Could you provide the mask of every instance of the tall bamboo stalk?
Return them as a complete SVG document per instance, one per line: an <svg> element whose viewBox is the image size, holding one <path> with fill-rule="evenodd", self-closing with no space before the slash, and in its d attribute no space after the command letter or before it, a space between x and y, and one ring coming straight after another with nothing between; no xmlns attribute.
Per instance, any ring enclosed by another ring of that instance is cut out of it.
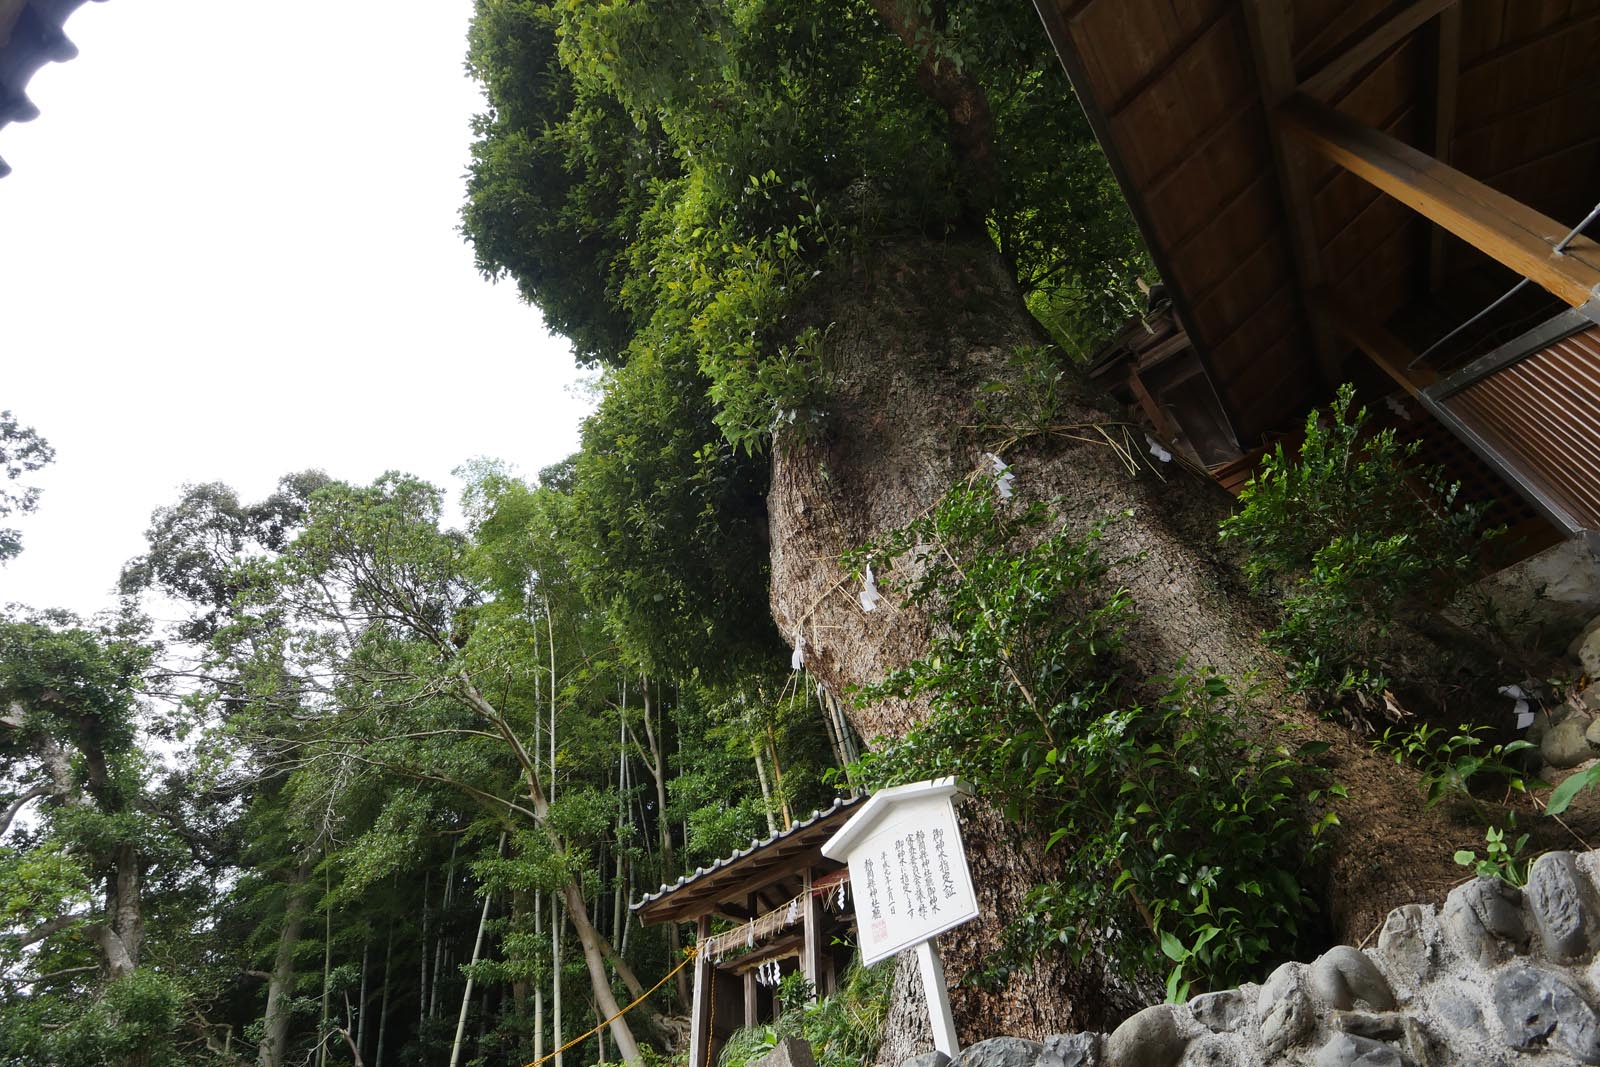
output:
<svg viewBox="0 0 1600 1067"><path fill-rule="evenodd" d="M326 864L325 852L325 896L324 900L325 922L324 952L322 982L321 1011L316 1061L317 1067L324 1067L326 1060L327 1039L328 1035L331 958L331 864Z"/></svg>
<svg viewBox="0 0 1600 1067"><path fill-rule="evenodd" d="M391 919L386 944L384 962L384 977L380 1000L376 1050L374 1060L374 1067L382 1067L383 1062L391 985L391 966L395 924Z"/></svg>
<svg viewBox="0 0 1600 1067"><path fill-rule="evenodd" d="M469 969L460 1007L450 1061L450 1067L458 1067L474 983L473 972ZM486 926L492 900L492 893L485 892L484 900L469 967L476 964L480 959ZM497 847L497 856L503 853L507 833L502 830Z"/></svg>

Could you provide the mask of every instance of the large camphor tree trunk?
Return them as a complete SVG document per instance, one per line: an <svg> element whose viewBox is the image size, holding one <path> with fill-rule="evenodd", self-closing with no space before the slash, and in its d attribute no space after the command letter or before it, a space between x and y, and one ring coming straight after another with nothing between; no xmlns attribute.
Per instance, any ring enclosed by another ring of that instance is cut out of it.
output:
<svg viewBox="0 0 1600 1067"><path fill-rule="evenodd" d="M811 321L831 326L823 359L831 403L826 431L814 440L780 434L774 446L770 513L773 613L788 640L807 640L806 666L835 694L878 679L925 651L930 622L913 607L890 596L871 614L863 612L838 557L925 512L953 483L986 466L981 454L998 444L979 429L975 402L986 384L1007 379L1014 350L1044 341L1004 262L987 241L908 240L872 246L828 279L807 308ZM1136 472L1091 428L1074 437L1034 438L1006 451L1020 495L1052 502L1066 526L1081 531L1110 518L1102 543L1106 558L1117 561L1109 581L1132 592L1137 612L1123 661L1139 677L1172 671L1181 662L1267 681L1263 710L1301 724L1303 737L1332 743L1326 761L1352 795L1327 854L1326 919L1335 938L1359 942L1394 905L1439 896L1459 875L1451 851L1476 843L1477 833L1424 808L1413 773L1370 751L1344 729L1320 720L1282 689L1282 666L1259 640L1264 616L1217 545L1217 524L1230 507L1227 495L1208 479L1175 463ZM1092 972L1045 960L994 995L959 984L991 952L1030 885L1051 876L1042 840L1024 840L980 800L965 807L966 845L984 916L940 938L963 1042L1003 1033L1029 1036L1110 1025L1134 1006L1135 995ZM1123 422L1127 416L1069 367L1068 389L1055 421L1084 427ZM889 701L852 710L853 725L864 739L900 735L928 713L922 703ZM902 969L890 1035L916 1034L920 995L914 969ZM902 1044L883 1051L884 1063L906 1050Z"/></svg>

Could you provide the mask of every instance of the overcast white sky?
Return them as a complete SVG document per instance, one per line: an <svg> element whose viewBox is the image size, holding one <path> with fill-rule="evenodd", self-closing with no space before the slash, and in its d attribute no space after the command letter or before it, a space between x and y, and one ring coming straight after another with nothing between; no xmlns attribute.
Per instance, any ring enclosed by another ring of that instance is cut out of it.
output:
<svg viewBox="0 0 1600 1067"><path fill-rule="evenodd" d="M148 516L187 483L223 480L256 500L284 473L315 466L352 481L400 468L452 487L451 469L480 454L508 460L529 476L575 449L578 420L589 409L564 339L551 337L511 284L481 281L455 228L470 140L469 121L482 99L462 68L470 0L111 0L82 6L66 27L81 55L42 69L29 86L41 117L0 129L0 154L15 170L0 182L0 406L41 431L58 450L58 461L37 479L46 490L38 514L21 518L25 551L0 571L0 599L90 612L111 605L110 589L124 560L141 551Z"/></svg>

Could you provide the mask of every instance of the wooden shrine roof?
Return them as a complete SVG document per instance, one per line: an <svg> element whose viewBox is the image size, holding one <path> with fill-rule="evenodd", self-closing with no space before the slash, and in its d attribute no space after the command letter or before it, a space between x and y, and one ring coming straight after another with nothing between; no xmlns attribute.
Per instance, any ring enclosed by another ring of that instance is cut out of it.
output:
<svg viewBox="0 0 1600 1067"><path fill-rule="evenodd" d="M1600 182L1600 0L1035 0L1037 6L1243 447L1249 450L1269 431L1291 428L1307 405L1325 398L1348 346L1322 352L1303 292L1319 292L1382 323L1484 258L1453 238L1436 239L1427 220L1334 164L1305 152L1299 195L1280 176L1280 145L1266 117L1297 93L1319 99L1355 121L1381 130L1570 227L1588 212Z"/></svg>
<svg viewBox="0 0 1600 1067"><path fill-rule="evenodd" d="M822 858L820 847L844 825L864 797L838 798L831 806L762 840L752 841L749 847L681 878L632 904L632 909L645 926L671 920L683 921L709 914L741 922L754 917L746 904L753 895L758 899L758 908L770 908L797 895L805 873L815 868L833 869L842 865Z"/></svg>
<svg viewBox="0 0 1600 1067"><path fill-rule="evenodd" d="M28 98L26 88L33 75L47 62L69 60L77 54L76 48L66 37L62 26L66 20L85 0L0 0L0 129L12 122L26 122L37 116L37 109ZM0 176L4 176L10 169L1 159Z"/></svg>

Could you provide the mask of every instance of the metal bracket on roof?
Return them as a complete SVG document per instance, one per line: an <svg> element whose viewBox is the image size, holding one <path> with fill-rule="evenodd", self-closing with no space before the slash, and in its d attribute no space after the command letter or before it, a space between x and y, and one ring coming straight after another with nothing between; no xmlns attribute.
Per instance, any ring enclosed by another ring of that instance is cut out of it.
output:
<svg viewBox="0 0 1600 1067"><path fill-rule="evenodd" d="M1466 365L1422 391L1426 395L1442 401L1497 372L1518 362L1583 329L1600 322L1600 295L1596 295L1583 305L1565 310Z"/></svg>

